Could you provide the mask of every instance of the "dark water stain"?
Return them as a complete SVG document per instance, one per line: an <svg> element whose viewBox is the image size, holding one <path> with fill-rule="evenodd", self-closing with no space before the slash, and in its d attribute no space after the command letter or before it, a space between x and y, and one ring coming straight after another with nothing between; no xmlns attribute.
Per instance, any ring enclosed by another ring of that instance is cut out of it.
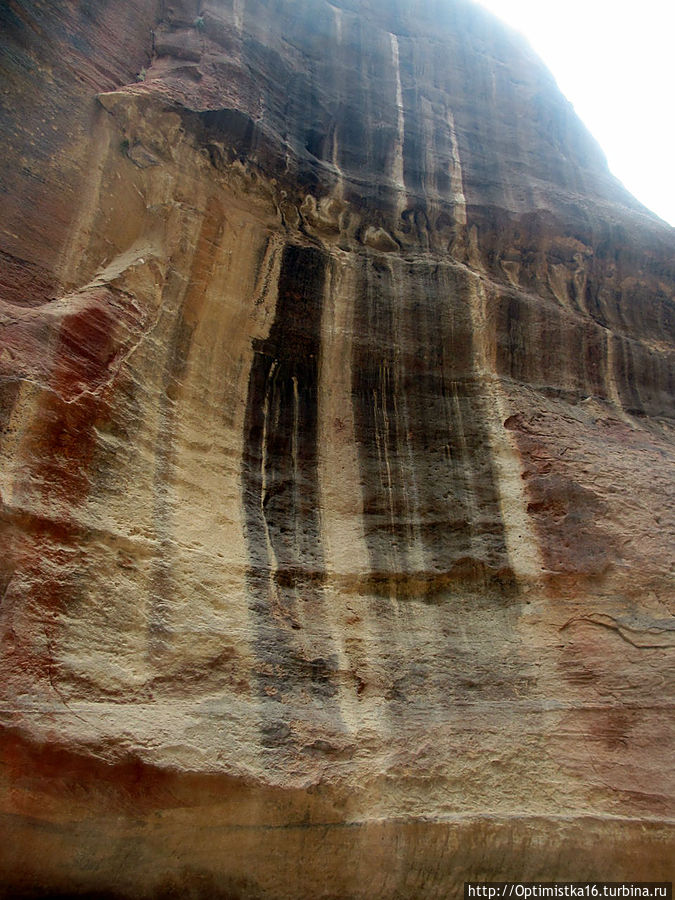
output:
<svg viewBox="0 0 675 900"><path fill-rule="evenodd" d="M11 427L11 418L20 394L21 382L18 380L6 381L0 380L0 448L8 438L14 433Z"/></svg>
<svg viewBox="0 0 675 900"><path fill-rule="evenodd" d="M487 424L486 402L474 368L472 326L462 280L428 263L388 263L374 257L363 261L362 286L355 298L353 374L353 408L361 478L365 536L371 571L388 582L388 598L380 591L372 599L384 677L392 684L387 694L393 717L405 716L409 703L422 696L429 702L446 703L448 696L462 695L461 680L468 670L495 672L507 695L517 672L506 651L492 649L491 638L508 619L507 610L517 593L509 563ZM448 603L469 630L478 624L475 659L467 666L466 649L459 646L454 632L436 638L435 649L420 643L419 614L410 604L418 601L438 607L438 620L451 624L454 616L447 611ZM470 603L494 609L494 625Z"/></svg>
<svg viewBox="0 0 675 900"><path fill-rule="evenodd" d="M322 704L337 691L330 674L337 666L336 658L323 654L314 658L300 647L300 618L310 618L318 630L320 625L324 575L324 557L320 535L317 434L320 334L326 266L325 256L315 248L287 245L282 252L276 315L268 337L254 342L254 358L249 377L243 468L243 497L250 568L246 579L257 627L256 648L261 696L275 705L263 723L263 746L272 748L293 738L280 703L304 694L310 701Z"/></svg>
<svg viewBox="0 0 675 900"><path fill-rule="evenodd" d="M365 262L363 289L356 296L354 330L356 336L353 363L353 404L359 452L367 542L374 571L392 570L392 574L420 571L446 572L454 563L473 557L477 570L502 572L509 567L483 404L473 368L471 321L457 285L443 283L443 277L428 264L416 264L403 273L375 260ZM450 293L449 303L440 298Z"/></svg>

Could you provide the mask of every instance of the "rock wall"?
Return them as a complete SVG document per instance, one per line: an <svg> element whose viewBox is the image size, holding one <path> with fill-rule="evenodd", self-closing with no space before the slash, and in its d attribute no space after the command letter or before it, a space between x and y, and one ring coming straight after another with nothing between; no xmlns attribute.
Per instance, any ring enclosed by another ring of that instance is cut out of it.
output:
<svg viewBox="0 0 675 900"><path fill-rule="evenodd" d="M551 78L521 39L465 0L213 0L64 2L11 0L0 7L2 251L0 270L0 470L1 812L7 837L0 847L3 896L366 898L459 896L464 879L672 879L673 536L673 337L675 233L626 193Z"/></svg>

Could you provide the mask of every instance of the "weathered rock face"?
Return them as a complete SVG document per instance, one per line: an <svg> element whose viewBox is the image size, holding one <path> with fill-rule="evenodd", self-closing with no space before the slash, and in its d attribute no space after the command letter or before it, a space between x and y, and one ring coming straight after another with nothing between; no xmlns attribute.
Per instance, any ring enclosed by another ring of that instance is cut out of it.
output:
<svg viewBox="0 0 675 900"><path fill-rule="evenodd" d="M674 232L628 197L542 66L517 38L468 1L260 0L50 2L11 0L0 7L3 114L0 398L2 786L2 881L8 896L55 896L97 891L123 897L445 897L458 893L465 878L672 879L672 649Z"/></svg>

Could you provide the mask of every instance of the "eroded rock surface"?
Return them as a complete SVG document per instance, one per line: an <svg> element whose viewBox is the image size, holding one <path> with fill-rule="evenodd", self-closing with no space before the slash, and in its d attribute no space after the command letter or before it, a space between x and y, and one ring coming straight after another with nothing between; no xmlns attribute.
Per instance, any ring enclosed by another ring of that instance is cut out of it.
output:
<svg viewBox="0 0 675 900"><path fill-rule="evenodd" d="M2 806L1 878L7 896L54 896L93 892L122 897L451 897L466 879L672 879L673 420L674 232L627 195L541 64L518 38L465 0L345 0L59 3L11 0L0 7L2 241L0 387Z"/></svg>

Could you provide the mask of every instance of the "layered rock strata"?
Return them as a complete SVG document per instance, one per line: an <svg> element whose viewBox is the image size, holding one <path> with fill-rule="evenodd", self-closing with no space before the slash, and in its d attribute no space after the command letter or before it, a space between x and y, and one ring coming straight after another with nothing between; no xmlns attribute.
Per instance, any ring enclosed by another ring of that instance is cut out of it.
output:
<svg viewBox="0 0 675 900"><path fill-rule="evenodd" d="M522 41L469 1L232 0L69 3L11 0L0 8L2 245L0 387L2 818L1 867L5 896L226 897L445 897L459 895L464 879L672 879L673 395L674 232L628 196L544 68Z"/></svg>

